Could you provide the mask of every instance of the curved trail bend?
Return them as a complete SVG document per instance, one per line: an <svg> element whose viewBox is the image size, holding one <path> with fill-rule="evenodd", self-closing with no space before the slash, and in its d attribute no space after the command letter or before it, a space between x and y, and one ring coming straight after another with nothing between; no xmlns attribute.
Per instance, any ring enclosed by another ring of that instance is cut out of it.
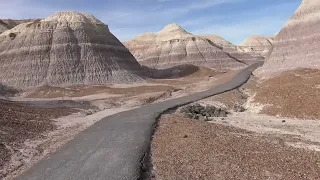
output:
<svg viewBox="0 0 320 180"><path fill-rule="evenodd" d="M247 81L250 77L252 71L263 64L263 62L258 62L242 70L232 79L228 82L206 91L197 93L191 95L153 104L106 117L96 123L84 131L78 134L74 139L70 141L58 150L23 174L16 179L31 180L86 180L90 179L97 180L134 180L140 177L141 171L141 161L150 144L153 127L157 118L166 110L190 103L218 94L237 88Z"/></svg>

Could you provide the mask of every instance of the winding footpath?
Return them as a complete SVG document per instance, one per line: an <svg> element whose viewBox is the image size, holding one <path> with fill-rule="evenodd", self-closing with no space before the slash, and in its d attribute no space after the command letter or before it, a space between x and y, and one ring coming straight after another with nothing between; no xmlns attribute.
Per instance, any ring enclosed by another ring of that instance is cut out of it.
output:
<svg viewBox="0 0 320 180"><path fill-rule="evenodd" d="M76 137L54 153L17 178L23 180L119 180L132 180L139 179L141 173L141 162L150 145L151 137L156 120L161 114L169 109L183 105L234 89L240 86L248 80L252 71L263 64L263 62L259 62L248 67L240 71L233 79L226 83L206 91L187 96L153 104L139 108L123 112L110 116L104 118L76 136Z"/></svg>

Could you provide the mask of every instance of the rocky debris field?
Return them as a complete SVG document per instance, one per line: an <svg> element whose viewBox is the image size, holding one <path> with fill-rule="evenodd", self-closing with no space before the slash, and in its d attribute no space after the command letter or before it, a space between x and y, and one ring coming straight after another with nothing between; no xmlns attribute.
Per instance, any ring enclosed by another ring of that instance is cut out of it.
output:
<svg viewBox="0 0 320 180"><path fill-rule="evenodd" d="M227 117L228 114L230 114L227 110L213 106L203 106L197 103L198 104L190 105L186 106L182 108L180 112L184 114L186 116L184 117L195 119L197 120L208 121L212 120L212 118L217 117Z"/></svg>

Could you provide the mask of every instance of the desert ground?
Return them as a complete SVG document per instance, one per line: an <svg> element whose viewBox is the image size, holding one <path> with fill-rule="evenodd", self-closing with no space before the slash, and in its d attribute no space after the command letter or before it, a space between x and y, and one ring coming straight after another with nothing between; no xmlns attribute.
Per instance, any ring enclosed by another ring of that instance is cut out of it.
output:
<svg viewBox="0 0 320 180"><path fill-rule="evenodd" d="M234 90L199 101L199 105L220 107L231 112L227 117L210 118L207 122L186 117L180 107L170 114L163 115L158 121L158 127L154 135L151 148L153 169L153 173L156 179L320 179L320 136L319 129L320 125L317 107L319 91L317 91L319 70L300 69L286 72L274 78L262 80L254 76L242 86ZM272 96L278 98L267 98Z"/></svg>
<svg viewBox="0 0 320 180"><path fill-rule="evenodd" d="M8 97L1 101L2 106L1 115L1 132L4 136L1 139L1 178L10 179L20 174L45 157L46 157L70 140L76 135L102 118L113 114L153 103L171 99L206 90L224 82L233 77L237 71L233 72L219 72L206 68L199 68L197 72L188 73L183 77L172 79L148 79L145 83L141 83L106 86L107 85L63 87L56 87L44 86L17 94L13 97Z"/></svg>
<svg viewBox="0 0 320 180"><path fill-rule="evenodd" d="M249 180L253 179L284 180L320 180L320 63L319 44L320 0L302 0L301 4L280 31L270 36L251 35L241 44L234 44L216 34L193 34L177 24L169 24L157 31L141 34L130 40L122 42L112 33L113 23L110 27L93 15L72 11L58 12L45 18L20 20L0 19L0 179L6 180L17 179L83 179L196 180ZM202 5L192 4L186 12L205 9ZM167 5L171 1L160 1ZM214 2L217 7L223 4Z"/></svg>
<svg viewBox="0 0 320 180"><path fill-rule="evenodd" d="M320 125L318 112L310 108L316 105L310 104L294 106L294 102L307 98L312 94L318 93L316 79L319 75L319 71L304 69L284 73L278 77L266 80L262 80L252 75L247 83L238 88L231 91L195 102L203 106L212 106L224 109L230 113L225 117L215 117L206 121L189 118L181 111L182 107L161 116L157 121L158 125L152 138L151 151L151 157L153 168L152 172L157 179L184 179L210 179L214 178L223 179L250 179L254 178L265 179L297 179L304 178L315 179L319 177L320 155L320 134L318 130ZM105 86L101 85L93 86L80 86L64 88L46 86L22 93L2 101L2 126L1 133L5 135L2 139L1 154L1 178L10 179L20 174L45 157L52 153L79 133L104 117L130 109L203 91L228 81L236 75L238 71L224 72L217 72L204 67L197 72L175 79L150 79L145 83L140 84ZM290 94L291 107L287 107L286 98L282 99L278 93ZM306 90L311 91L299 96L291 95ZM281 86L274 86L274 83L287 82ZM269 96L278 96L278 99L265 99ZM303 164L305 169L298 168ZM299 111L308 113L301 115ZM298 86L303 82L305 86ZM265 88L271 86L275 88ZM318 102L315 98L313 102Z"/></svg>

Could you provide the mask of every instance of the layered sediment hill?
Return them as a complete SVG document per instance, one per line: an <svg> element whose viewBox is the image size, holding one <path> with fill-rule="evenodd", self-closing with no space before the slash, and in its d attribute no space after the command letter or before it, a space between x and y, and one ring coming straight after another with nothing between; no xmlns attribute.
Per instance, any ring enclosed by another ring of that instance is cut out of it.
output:
<svg viewBox="0 0 320 180"><path fill-rule="evenodd" d="M103 23L91 15L74 12L59 12L43 20L25 23L19 25L10 30L6 31L0 35L0 83L14 88L23 89L44 85L61 86L67 86L79 84L98 84L129 83L142 81L142 67L122 44L109 30L108 26Z"/></svg>
<svg viewBox="0 0 320 180"><path fill-rule="evenodd" d="M223 51L227 53L232 57L244 62L249 65L250 64L255 63L255 62L264 60L264 57L259 54L256 53L251 51L246 52L240 47L235 45L221 37L216 35L204 35L200 37L202 37L208 39L222 48Z"/></svg>
<svg viewBox="0 0 320 180"><path fill-rule="evenodd" d="M0 34L7 30L8 30L7 25L5 23L0 20Z"/></svg>
<svg viewBox="0 0 320 180"><path fill-rule="evenodd" d="M200 37L207 39L211 41L219 46L224 47L233 47L236 45L234 45L230 42L219 36L215 35L201 35Z"/></svg>
<svg viewBox="0 0 320 180"><path fill-rule="evenodd" d="M254 36L247 38L239 47L238 45L238 51L241 51L253 54L262 55L260 56L266 57L269 52L272 48L273 44L273 37Z"/></svg>
<svg viewBox="0 0 320 180"><path fill-rule="evenodd" d="M246 63L231 56L222 50L222 47L205 38L193 35L189 33L176 24L169 24L161 32L140 36L130 41L124 43L130 51L138 60L141 64L158 69L169 68L177 65L188 64L213 68L219 70L224 70L237 69L246 66Z"/></svg>
<svg viewBox="0 0 320 180"><path fill-rule="evenodd" d="M123 43L130 51L137 60L139 60L140 56L153 44L156 42L156 34L152 33L146 33L131 40Z"/></svg>
<svg viewBox="0 0 320 180"><path fill-rule="evenodd" d="M280 73L284 71L291 70L299 68L305 68L320 69L320 53L319 49L320 43L320 37L319 33L320 23L320 0L303 0L300 6L288 22L275 38L273 51L268 60L264 65L264 66L256 71L260 76L266 77L275 75Z"/></svg>
<svg viewBox="0 0 320 180"><path fill-rule="evenodd" d="M0 19L0 34L5 31L9 29L11 29L16 26L23 23L35 21L39 21L41 19L28 19L20 20L4 19Z"/></svg>

